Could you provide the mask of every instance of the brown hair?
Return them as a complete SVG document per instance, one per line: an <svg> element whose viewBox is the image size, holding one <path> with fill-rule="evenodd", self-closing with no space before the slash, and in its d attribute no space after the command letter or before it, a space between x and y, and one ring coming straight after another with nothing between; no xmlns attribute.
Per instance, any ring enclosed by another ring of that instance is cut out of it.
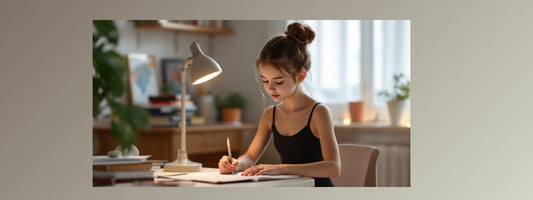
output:
<svg viewBox="0 0 533 200"><path fill-rule="evenodd" d="M307 50L307 44L309 44L315 39L315 33L309 26L298 22L295 22L288 25L284 35L275 36L266 43L260 53L259 57L256 61L256 67L258 68L260 63L267 63L277 67L281 72L284 68L295 80L298 73L302 70L308 71L311 66L311 61L309 52Z"/></svg>

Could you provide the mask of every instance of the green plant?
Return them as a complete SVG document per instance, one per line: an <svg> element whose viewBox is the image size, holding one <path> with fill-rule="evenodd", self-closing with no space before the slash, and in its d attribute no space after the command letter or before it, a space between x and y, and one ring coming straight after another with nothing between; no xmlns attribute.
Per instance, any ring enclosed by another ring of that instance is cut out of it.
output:
<svg viewBox="0 0 533 200"><path fill-rule="evenodd" d="M216 95L215 98L215 105L217 109L217 110L221 110L224 108L236 107L241 109L244 108L247 103L246 99L239 93L235 92L231 92L233 93L229 93L227 96L223 97L220 95Z"/></svg>
<svg viewBox="0 0 533 200"><path fill-rule="evenodd" d="M400 82L403 77L404 77L403 73L399 73L401 74L397 74L393 75L394 84L393 89L394 90L390 93L386 91L382 91L378 93L379 96L383 96L390 99L392 101L402 101L408 99L410 95L410 81L408 80L405 82Z"/></svg>
<svg viewBox="0 0 533 200"><path fill-rule="evenodd" d="M170 84L166 83L164 84L163 84L161 88L161 92L164 94L171 95L172 93L172 86Z"/></svg>
<svg viewBox="0 0 533 200"><path fill-rule="evenodd" d="M97 118L103 109L109 107L111 111L111 129L113 134L120 144L123 151L129 151L137 138L137 133L139 129L149 129L149 113L140 107L132 105L125 105L115 100L124 93L125 88L125 77L127 70L125 58L113 49L118 45L118 32L113 21L109 20L93 20L93 80L93 120ZM107 104L101 105L104 100Z"/></svg>

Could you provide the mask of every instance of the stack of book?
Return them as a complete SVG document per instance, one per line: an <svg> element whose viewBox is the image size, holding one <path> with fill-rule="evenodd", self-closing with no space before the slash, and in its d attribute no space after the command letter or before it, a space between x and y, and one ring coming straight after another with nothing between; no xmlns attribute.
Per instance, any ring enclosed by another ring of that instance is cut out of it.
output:
<svg viewBox="0 0 533 200"><path fill-rule="evenodd" d="M110 186L114 185L118 183L129 183L152 182L154 181L153 164L152 162L146 162L146 158L150 156L129 156L113 158L106 156L93 156L93 186Z"/></svg>
<svg viewBox="0 0 533 200"><path fill-rule="evenodd" d="M181 106L181 100L175 96L150 96L149 99L149 107L144 108L150 113L150 124L153 126L178 126L181 120L181 114L180 116ZM191 101L188 95L186 101L185 105L187 118L186 124L190 126L190 120L196 111L197 108L195 104Z"/></svg>

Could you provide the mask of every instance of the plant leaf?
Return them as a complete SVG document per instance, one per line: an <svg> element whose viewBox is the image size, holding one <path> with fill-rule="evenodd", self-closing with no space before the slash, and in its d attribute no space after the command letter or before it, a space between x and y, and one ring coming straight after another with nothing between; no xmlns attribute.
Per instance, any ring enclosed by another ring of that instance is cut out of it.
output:
<svg viewBox="0 0 533 200"><path fill-rule="evenodd" d="M104 38L111 44L115 46L118 44L118 32L114 23L112 20L93 20L93 26L94 30L93 31L93 35L96 34ZM100 38L96 38L97 40ZM94 41L94 36L93 39Z"/></svg>

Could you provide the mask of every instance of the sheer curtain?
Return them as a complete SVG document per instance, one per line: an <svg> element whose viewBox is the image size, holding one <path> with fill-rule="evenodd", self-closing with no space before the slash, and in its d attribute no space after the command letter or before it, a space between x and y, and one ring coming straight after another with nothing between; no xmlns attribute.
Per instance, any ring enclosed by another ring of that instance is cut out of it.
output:
<svg viewBox="0 0 533 200"><path fill-rule="evenodd" d="M333 117L337 120L341 120L347 116L347 106L349 101L365 101L365 120L387 120L386 99L378 98L377 93L384 90L390 90L393 86L392 78L394 74L402 73L410 80L410 20L299 20L298 21L311 26L316 33L316 39L308 46L312 60L311 74L306 80L304 89L310 95L319 101L328 104L332 110ZM291 23L295 21L287 21Z"/></svg>

